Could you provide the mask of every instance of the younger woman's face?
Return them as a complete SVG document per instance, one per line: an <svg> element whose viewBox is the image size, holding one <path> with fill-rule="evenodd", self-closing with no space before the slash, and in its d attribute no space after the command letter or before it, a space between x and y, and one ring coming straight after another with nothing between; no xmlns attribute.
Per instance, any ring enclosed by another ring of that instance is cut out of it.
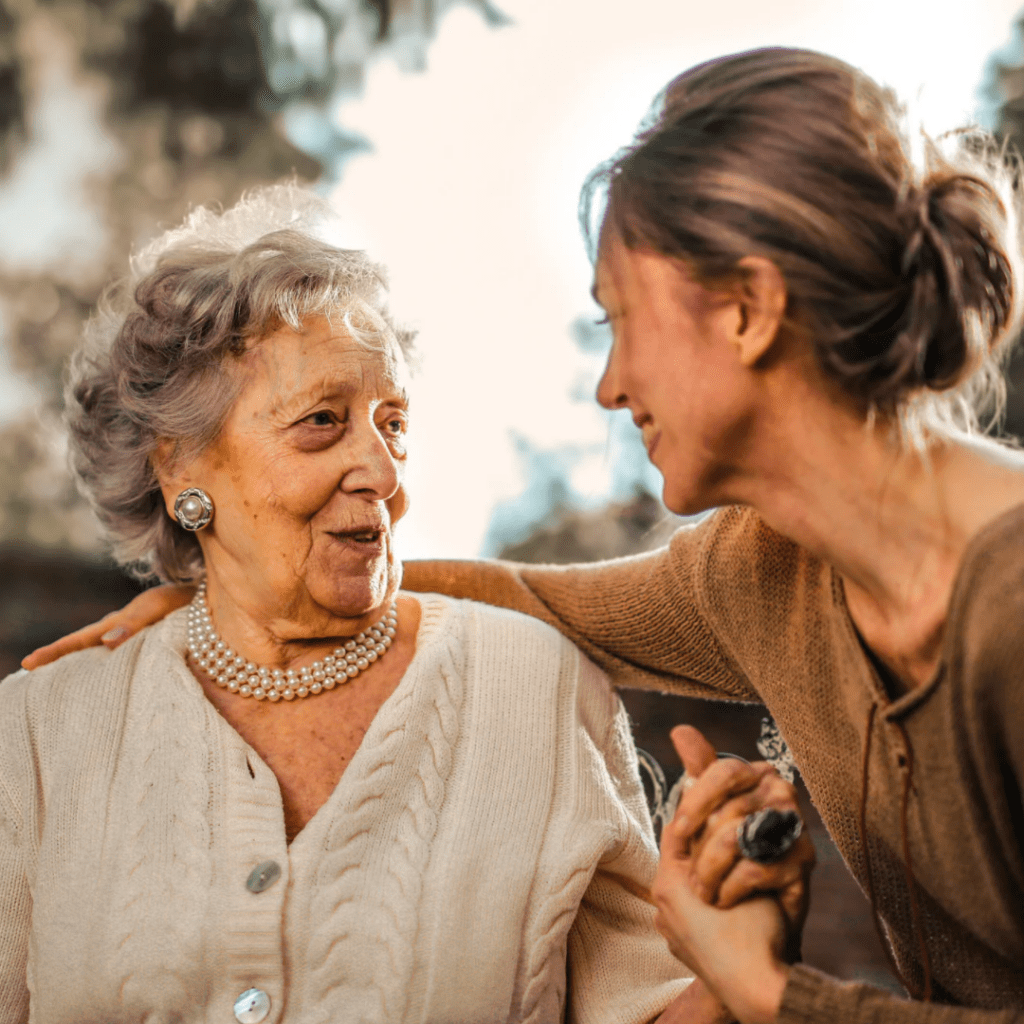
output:
<svg viewBox="0 0 1024 1024"><path fill-rule="evenodd" d="M614 339L597 393L598 401L607 409L628 408L642 433L648 456L664 477L663 501L671 511L689 515L728 501L731 484L742 470L742 459L752 427L754 392L751 372L742 364L737 346L731 340L744 313L737 298L711 290L695 281L682 261L644 249L630 250L615 237L605 238L597 265L594 295L609 317Z"/></svg>

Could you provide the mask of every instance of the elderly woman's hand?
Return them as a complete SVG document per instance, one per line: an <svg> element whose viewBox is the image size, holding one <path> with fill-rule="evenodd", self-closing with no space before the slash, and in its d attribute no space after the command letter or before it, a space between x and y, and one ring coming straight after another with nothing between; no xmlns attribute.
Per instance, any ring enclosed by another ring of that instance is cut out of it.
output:
<svg viewBox="0 0 1024 1024"><path fill-rule="evenodd" d="M196 592L192 586L163 585L143 591L123 608L110 613L98 621L37 649L24 658L21 663L23 668L31 670L50 663L69 653L102 644L109 649L114 649L140 630L188 603Z"/></svg>
<svg viewBox="0 0 1024 1024"><path fill-rule="evenodd" d="M761 864L740 855L736 833L745 816L768 806L780 810L798 810L796 790L765 763L748 764L736 759L719 760L710 744L692 726L677 726L671 737L689 776L696 782L684 793L673 821L666 826L662 839L674 849L685 852L693 893L709 905L724 909L733 907L755 894L772 893L776 898L787 922L787 960L796 960L809 900L809 878L815 862L815 850L805 830L782 859L774 864Z"/></svg>

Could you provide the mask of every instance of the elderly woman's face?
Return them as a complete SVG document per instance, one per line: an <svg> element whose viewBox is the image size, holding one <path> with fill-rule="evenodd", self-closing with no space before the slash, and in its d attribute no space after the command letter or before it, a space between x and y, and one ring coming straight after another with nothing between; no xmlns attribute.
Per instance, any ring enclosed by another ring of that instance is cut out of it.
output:
<svg viewBox="0 0 1024 1024"><path fill-rule="evenodd" d="M200 536L212 588L222 588L255 616L279 622L278 635L329 635L343 630L337 621L357 619L381 607L396 592L401 574L393 549L392 528L408 507L403 485L408 407L405 360L392 339L368 346L353 339L341 325L315 317L298 333L285 326L255 343L241 361L242 390L217 439L174 485L199 486L212 496L216 509L213 522Z"/></svg>

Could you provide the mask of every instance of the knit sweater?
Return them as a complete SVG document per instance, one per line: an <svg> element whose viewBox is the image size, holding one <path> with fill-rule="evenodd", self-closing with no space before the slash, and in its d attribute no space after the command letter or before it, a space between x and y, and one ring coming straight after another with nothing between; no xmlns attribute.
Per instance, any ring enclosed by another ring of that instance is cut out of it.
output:
<svg viewBox="0 0 1024 1024"><path fill-rule="evenodd" d="M652 927L652 909L634 893L651 883L657 856L624 710L602 674L555 631L526 617L440 597L424 598L415 656L401 682L379 711L334 792L290 845L286 844L281 796L274 774L208 702L184 662L185 616L179 611L114 652L87 650L39 671L12 675L0 686L0 1023L121 1022L233 1022L235 999L251 988L270 996L266 1023L447 1022L639 1022L652 1020L688 983Z"/></svg>
<svg viewBox="0 0 1024 1024"><path fill-rule="evenodd" d="M1024 1021L1024 572L1024 506L990 524L968 546L953 589L939 671L929 683L892 700L860 641L846 606L841 580L831 567L769 529L751 509L727 508L677 533L668 547L646 555L590 565L533 567L508 563L413 563L406 567L405 585L484 600L531 613L555 625L611 675L614 685L763 703L781 728L821 816L854 875L875 900L902 974L919 989L929 963L935 1004L906 1000L866 986L838 982L802 965L792 969L779 1018L780 1024L866 1024L883 1020L911 1024L992 1024Z"/></svg>

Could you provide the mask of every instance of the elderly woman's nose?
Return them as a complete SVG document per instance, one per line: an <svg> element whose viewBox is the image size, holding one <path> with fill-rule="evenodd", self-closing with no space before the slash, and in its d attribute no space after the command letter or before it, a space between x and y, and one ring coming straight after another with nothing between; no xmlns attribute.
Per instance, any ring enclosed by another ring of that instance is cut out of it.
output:
<svg viewBox="0 0 1024 1024"><path fill-rule="evenodd" d="M358 432L348 456L341 483L342 489L350 492L361 491L372 492L375 498L387 500L398 490L401 482L399 463L386 441L374 425Z"/></svg>

